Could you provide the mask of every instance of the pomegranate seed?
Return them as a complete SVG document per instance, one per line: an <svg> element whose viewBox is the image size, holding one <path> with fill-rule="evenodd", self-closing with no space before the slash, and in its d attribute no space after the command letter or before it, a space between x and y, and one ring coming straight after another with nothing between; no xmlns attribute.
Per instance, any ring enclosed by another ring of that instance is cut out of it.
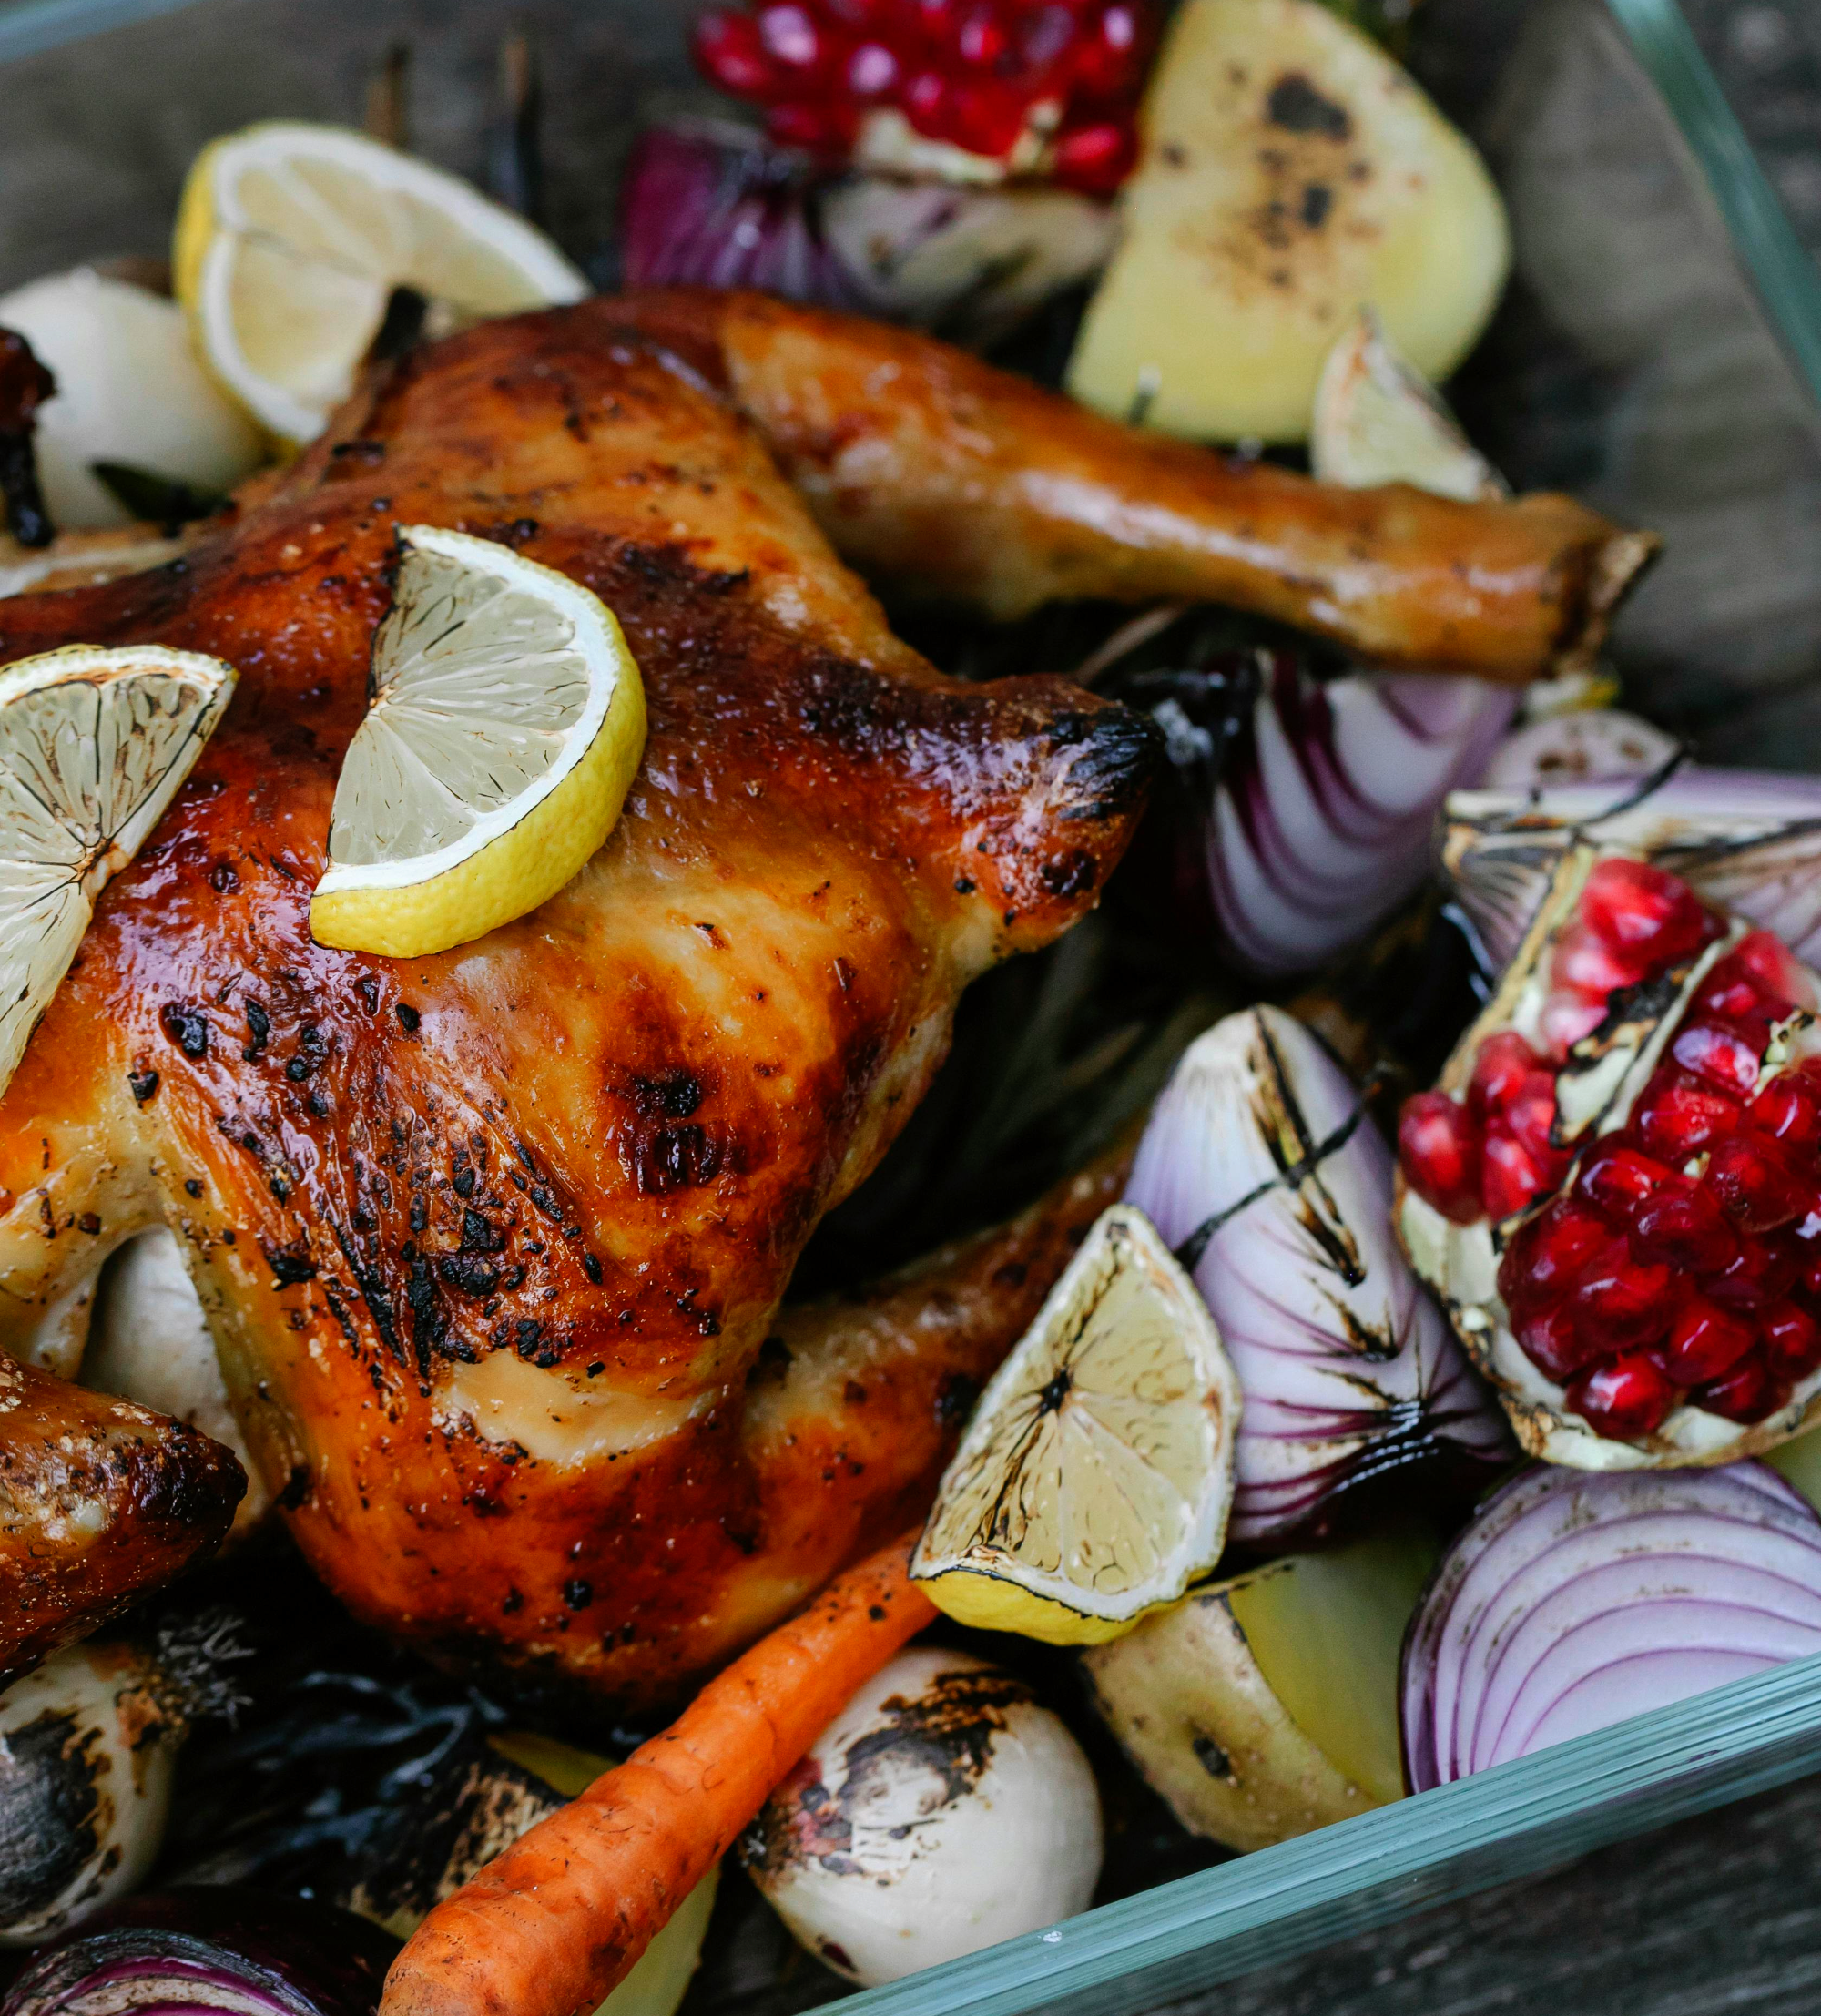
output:
<svg viewBox="0 0 1821 2016"><path fill-rule="evenodd" d="M1576 1044L1597 1030L1605 1018L1604 1001L1589 1001L1567 990L1552 990L1547 998L1539 1018L1539 1032L1550 1058L1559 1061L1566 1057Z"/></svg>
<svg viewBox="0 0 1821 2016"><path fill-rule="evenodd" d="M1560 1171L1548 1158L1538 1156L1515 1138L1507 1126L1495 1121L1485 1132L1482 1149L1481 1194L1485 1216L1497 1223L1522 1210L1551 1186Z"/></svg>
<svg viewBox="0 0 1821 2016"><path fill-rule="evenodd" d="M1664 1373L1642 1352L1632 1352L1600 1364L1570 1384L1565 1396L1570 1410L1582 1417L1596 1433L1612 1440L1630 1441L1647 1435L1658 1427L1675 1405L1676 1390Z"/></svg>
<svg viewBox="0 0 1821 2016"><path fill-rule="evenodd" d="M995 159L1011 153L1024 129L1030 104L1023 94L993 82L962 84L955 91L951 119L951 135L957 145L971 152Z"/></svg>
<svg viewBox="0 0 1821 2016"><path fill-rule="evenodd" d="M1503 1108L1503 1121L1512 1136L1541 1161L1560 1157L1562 1153L1551 1136L1557 1111L1556 1089L1553 1074L1546 1070L1534 1070L1527 1074Z"/></svg>
<svg viewBox="0 0 1821 2016"><path fill-rule="evenodd" d="M1644 1148L1663 1162L1677 1167L1736 1127L1742 1110L1731 1097L1689 1080L1672 1069L1654 1075L1633 1114L1631 1129Z"/></svg>
<svg viewBox="0 0 1821 2016"><path fill-rule="evenodd" d="M1136 83L1140 66L1141 22L1137 9L1125 0L1108 0L1086 24L1086 30L1077 49L1073 68L1074 79L1086 95L1100 98L1114 97Z"/></svg>
<svg viewBox="0 0 1821 2016"><path fill-rule="evenodd" d="M1599 861L1590 874L1581 900L1581 916L1608 945L1649 967L1666 966L1697 950L1708 933L1708 919L1694 891L1677 877L1647 863L1614 857Z"/></svg>
<svg viewBox="0 0 1821 2016"><path fill-rule="evenodd" d="M1414 1095L1404 1104L1399 1124L1399 1161L1408 1182L1432 1207L1457 1223L1472 1223L1483 1215L1479 1191L1482 1145L1480 1129L1466 1108L1443 1093L1432 1092Z"/></svg>
<svg viewBox="0 0 1821 2016"><path fill-rule="evenodd" d="M857 123L852 107L843 102L795 101L772 107L768 113L767 128L770 137L780 145L830 157L843 155L853 144Z"/></svg>
<svg viewBox="0 0 1821 2016"><path fill-rule="evenodd" d="M1728 958L1716 963L1693 1001L1691 1012L1699 1016L1714 1015L1746 1022L1772 1020L1774 1004L1766 999L1751 971Z"/></svg>
<svg viewBox="0 0 1821 2016"><path fill-rule="evenodd" d="M1756 1329L1749 1319L1697 1296L1686 1302L1677 1315L1667 1339L1652 1349L1652 1358L1675 1384L1685 1389L1719 1377L1752 1349L1757 1338Z"/></svg>
<svg viewBox="0 0 1821 2016"><path fill-rule="evenodd" d="M1795 1004L1801 987L1793 956L1784 943L1770 932L1759 930L1748 932L1719 965L1737 965L1749 972L1761 996L1785 1014Z"/></svg>
<svg viewBox="0 0 1821 2016"><path fill-rule="evenodd" d="M1033 75L1042 78L1065 61L1080 33L1080 25L1069 7L1060 4L1040 5L1024 18L1019 32L1019 55L1024 66Z"/></svg>
<svg viewBox="0 0 1821 2016"><path fill-rule="evenodd" d="M933 49L951 46L957 18L964 0L908 0L909 31Z"/></svg>
<svg viewBox="0 0 1821 2016"><path fill-rule="evenodd" d="M881 41L866 41L858 45L849 56L846 71L846 87L858 99L873 99L887 97L896 89L900 80L901 67L897 54Z"/></svg>
<svg viewBox="0 0 1821 2016"><path fill-rule="evenodd" d="M1766 1308L1760 1320L1765 1340L1765 1355L1769 1368L1778 1375L1797 1381L1821 1367L1821 1328L1812 1315L1787 1300Z"/></svg>
<svg viewBox="0 0 1821 2016"><path fill-rule="evenodd" d="M1763 1047L1736 1026L1715 1021L1696 1023L1682 1029L1673 1041L1672 1054L1678 1064L1705 1084L1735 1096L1749 1094L1756 1084Z"/></svg>
<svg viewBox="0 0 1821 2016"><path fill-rule="evenodd" d="M1575 923L1557 942L1551 970L1553 985L1569 990L1587 1001L1603 1003L1618 990L1636 984L1649 969L1643 960L1622 953L1583 921Z"/></svg>
<svg viewBox="0 0 1821 2016"><path fill-rule="evenodd" d="M1065 130L1057 137L1053 154L1053 175L1056 182L1087 195L1105 196L1114 193L1130 174L1137 158L1136 134L1130 121L1101 120Z"/></svg>
<svg viewBox="0 0 1821 2016"><path fill-rule="evenodd" d="M947 79L932 68L917 71L908 78L899 97L899 104L913 128L925 138L947 139L951 122L951 93Z"/></svg>
<svg viewBox="0 0 1821 2016"><path fill-rule="evenodd" d="M1743 1131L1720 1143L1713 1152L1704 1183L1736 1225L1748 1233L1770 1232L1793 1222L1806 1212L1809 1192L1778 1148L1764 1138Z"/></svg>
<svg viewBox="0 0 1821 2016"><path fill-rule="evenodd" d="M1791 1242L1771 1238L1747 1238L1742 1242L1737 1255L1726 1267L1704 1277L1700 1288L1709 1298L1734 1307L1758 1309L1788 1297L1801 1270L1801 1256Z"/></svg>
<svg viewBox="0 0 1821 2016"><path fill-rule="evenodd" d="M1798 1248L1801 1253L1795 1289L1811 1301L1821 1302L1821 1247L1809 1245Z"/></svg>
<svg viewBox="0 0 1821 2016"><path fill-rule="evenodd" d="M1513 1331L1520 1345L1537 1368L1560 1386L1602 1354L1589 1349L1565 1304L1530 1313L1518 1321Z"/></svg>
<svg viewBox="0 0 1821 2016"><path fill-rule="evenodd" d="M779 80L765 52L757 24L751 15L728 8L717 8L702 15L692 34L692 50L696 62L708 80L737 97L763 99L778 89Z"/></svg>
<svg viewBox="0 0 1821 2016"><path fill-rule="evenodd" d="M825 68L829 46L824 31L808 7L796 0L770 0L770 4L759 7L754 16L762 47L774 65L795 80L815 76Z"/></svg>
<svg viewBox="0 0 1821 2016"><path fill-rule="evenodd" d="M1530 1310L1551 1305L1564 1298L1584 1266L1612 1240L1612 1230L1601 1217L1587 1207L1572 1199L1557 1199L1517 1232L1501 1262L1498 1277L1499 1293L1511 1310Z"/></svg>
<svg viewBox="0 0 1821 2016"><path fill-rule="evenodd" d="M1577 1176L1575 1186L1579 1193L1623 1226L1631 1226L1638 1209L1661 1186L1674 1180L1674 1172L1609 1135L1598 1143L1587 1156Z"/></svg>
<svg viewBox="0 0 1821 2016"><path fill-rule="evenodd" d="M1008 26L993 0L974 0L959 20L955 33L955 47L962 62L976 68L992 68L1010 50L1011 37Z"/></svg>
<svg viewBox="0 0 1821 2016"><path fill-rule="evenodd" d="M1685 1291L1685 1285L1665 1266L1641 1263L1633 1257L1627 1241L1614 1238L1584 1266L1571 1295L1575 1319L1591 1347L1600 1350L1627 1349L1651 1341L1667 1332Z"/></svg>
<svg viewBox="0 0 1821 2016"><path fill-rule="evenodd" d="M1751 1125L1761 1133L1792 1146L1813 1147L1821 1133L1821 1098L1817 1098L1815 1082L1803 1071L1788 1071L1770 1080L1751 1103L1747 1115Z"/></svg>
<svg viewBox="0 0 1821 2016"><path fill-rule="evenodd" d="M1773 1370L1760 1353L1753 1352L1722 1378L1696 1389L1688 1395L1690 1404L1735 1421L1746 1424L1761 1420L1788 1401L1792 1383Z"/></svg>
<svg viewBox="0 0 1821 2016"><path fill-rule="evenodd" d="M1524 1038L1514 1032L1503 1032L1490 1036L1480 1046L1468 1092L1468 1105L1476 1116L1482 1119L1490 1113L1502 1111L1528 1074L1539 1068L1542 1061Z"/></svg>
<svg viewBox="0 0 1821 2016"><path fill-rule="evenodd" d="M1639 1259L1663 1263L1681 1272L1705 1276L1724 1269L1737 1255L1738 1240L1713 1196L1682 1177L1675 1177L1639 1206L1630 1223L1631 1247Z"/></svg>

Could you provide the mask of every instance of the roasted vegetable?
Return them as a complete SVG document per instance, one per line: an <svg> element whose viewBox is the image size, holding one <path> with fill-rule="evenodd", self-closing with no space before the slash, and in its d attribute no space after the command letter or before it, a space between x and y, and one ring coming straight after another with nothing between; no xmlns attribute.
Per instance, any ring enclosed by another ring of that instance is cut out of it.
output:
<svg viewBox="0 0 1821 2016"><path fill-rule="evenodd" d="M742 1860L755 1882L802 1944L849 1980L873 1986L1053 1923L1087 1908L1101 1868L1103 1834L1099 1797L1089 1762L1062 1721L1020 1679L969 1655L933 1647L907 1650L856 1694L770 1800L741 1840Z"/></svg>
<svg viewBox="0 0 1821 2016"><path fill-rule="evenodd" d="M358 1884L342 1901L399 1938L406 1938L435 1905L453 1894L534 1824L555 1812L612 1767L610 1760L544 1736L512 1732L463 1748L459 1766L414 1804L402 1849ZM709 1870L653 1940L639 1961L601 2006L602 2016L674 2016L698 1963L718 1881L718 1865Z"/></svg>
<svg viewBox="0 0 1821 2016"><path fill-rule="evenodd" d="M1403 1736L1410 1788L1418 1792L1651 1711L1785 1661L1821 1652L1821 1521L1796 1491L1765 1465L1747 1461L1719 1470L1595 1476L1539 1467L1516 1478L1482 1506L1446 1555L1409 1630L1401 1678Z"/></svg>
<svg viewBox="0 0 1821 2016"><path fill-rule="evenodd" d="M1435 1553L1428 1534L1412 1528L1362 1539L1328 1553L1289 1556L1237 1578L1195 1591L1125 1637L1082 1655L1095 1704L1135 1766L1188 1828L1242 1851L1267 1846L1401 1796L1398 1734L1398 1650Z"/></svg>
<svg viewBox="0 0 1821 2016"><path fill-rule="evenodd" d="M628 165L621 193L623 275L629 285L702 284L756 288L788 298L854 310L931 329L959 341L984 342L1003 335L1055 293L1099 270L1111 247L1114 227L1109 206L1068 190L1040 186L972 187L828 168L802 154L774 147L747 128L699 121L654 128L639 138Z"/></svg>
<svg viewBox="0 0 1821 2016"><path fill-rule="evenodd" d="M1399 1473L1437 1475L1500 1460L1509 1448L1494 1406L1397 1249L1389 1222L1393 1158L1345 1075L1304 1027L1278 1010L1263 1006L1226 1018L1191 1046L1156 1104L1126 1189L1191 1268L1243 1387L1231 1540L1254 1547L1333 1525L1348 1496Z"/></svg>
<svg viewBox="0 0 1821 2016"><path fill-rule="evenodd" d="M1509 261L1508 234L1500 198L1477 155L1392 60L1317 0L1188 0L1175 18L1143 106L1141 164L1122 195L1124 239L1090 307L1069 372L1070 390L1101 411L1197 438L1297 442L1306 437L1323 363L1347 321L1362 303L1373 307L1396 347L1431 381L1445 377L1479 336L1501 291Z"/></svg>
<svg viewBox="0 0 1821 2016"><path fill-rule="evenodd" d="M114 1909L41 1953L16 1980L0 2009L0 2016L111 2016L224 2010L239 2016L371 2016L396 1942L364 1920L320 1903L225 1887L179 1889L141 1897Z"/></svg>
<svg viewBox="0 0 1821 2016"><path fill-rule="evenodd" d="M144 1881L163 1839L176 1748L184 1732L184 1716L153 1658L132 1643L91 1641L59 1651L0 1696L0 1946L35 1946L79 1923Z"/></svg>
<svg viewBox="0 0 1821 2016"><path fill-rule="evenodd" d="M264 455L256 430L214 385L193 353L182 312L176 303L143 288L82 268L36 281L0 299L0 325L23 332L56 380L56 392L38 413L36 449L39 475L51 518L65 528L124 525L136 518L164 519L191 512L148 511L142 495L130 509L97 464L125 468L129 493L133 478L165 486L161 494L225 492L259 465Z"/></svg>

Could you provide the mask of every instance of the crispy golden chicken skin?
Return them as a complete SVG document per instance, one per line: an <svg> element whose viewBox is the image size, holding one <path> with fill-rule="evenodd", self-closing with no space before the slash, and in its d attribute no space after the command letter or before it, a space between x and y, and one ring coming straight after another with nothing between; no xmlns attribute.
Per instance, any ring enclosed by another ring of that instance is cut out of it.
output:
<svg viewBox="0 0 1821 2016"><path fill-rule="evenodd" d="M637 1703L666 1695L765 1628L839 1562L824 1545L798 1561L773 1547L768 1505L799 1509L824 1492L820 1446L747 1447L748 1384L798 1252L822 1214L873 1166L941 1059L959 990L996 958L1052 941L1092 904L1136 821L1155 758L1148 723L1052 677L974 687L941 677L898 641L732 403L609 300L473 330L401 361L304 458L175 565L91 588L0 600L0 659L71 640L153 639L224 656L241 674L236 704L149 844L106 892L88 936L0 1105L0 1345L68 1370L79 1355L86 1285L107 1248L161 1217L185 1243L249 1443L311 1563L354 1610L449 1659L501 1661ZM652 728L641 773L609 843L561 895L522 921L436 958L397 962L318 948L306 923L341 755L360 717L400 522L446 524L508 542L594 587L619 615L644 672ZM907 1481L886 1465L875 1490L897 1505Z"/></svg>
<svg viewBox="0 0 1821 2016"><path fill-rule="evenodd" d="M0 1357L0 1686L62 1646L86 1634L219 1545L246 1487L245 1474L231 1451L194 1429L126 1402L86 1390L44 1371Z"/></svg>
<svg viewBox="0 0 1821 2016"><path fill-rule="evenodd" d="M88 936L0 1104L0 1347L69 1371L79 1359L90 1283L109 1247L162 1218L185 1244L249 1444L313 1566L354 1610L453 1664L493 1665L637 1707L666 1700L766 1629L931 1488L966 1382L992 1369L1067 1256L1050 1234L1026 1259L962 1260L947 1317L934 1281L896 1305L880 1372L819 1376L858 1345L839 1310L777 1322L780 1296L813 1226L875 1166L941 1060L959 991L996 959L1052 942L1092 905L1135 825L1155 759L1150 724L1053 677L972 686L942 678L897 638L834 546L925 589L1003 610L1058 594L1226 594L1412 657L1435 647L1506 676L1538 669L1600 619L1585 589L1612 529L1574 505L1446 507L1396 491L1353 500L1114 428L923 339L748 297L688 294L604 300L476 328L389 366L299 463L249 488L234 514L166 567L101 585L0 600L0 661L68 642L152 639L230 659L241 680L227 719L149 843L104 894ZM620 616L644 672L652 728L644 763L615 834L579 877L532 916L436 958L392 962L318 948L306 923L340 759L365 703L369 647L388 601L395 524L424 522L507 542L595 588ZM1431 588L1470 559L1478 614Z"/></svg>

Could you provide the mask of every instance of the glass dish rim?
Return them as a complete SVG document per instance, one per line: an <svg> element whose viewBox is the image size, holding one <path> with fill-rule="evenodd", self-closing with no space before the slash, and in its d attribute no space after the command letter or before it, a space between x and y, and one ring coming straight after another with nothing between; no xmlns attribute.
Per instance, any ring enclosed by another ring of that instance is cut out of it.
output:
<svg viewBox="0 0 1821 2016"><path fill-rule="evenodd" d="M1098 2016L1146 2009L1505 1881L1541 1872L1606 1844L1785 1783L1821 1764L1821 1653L1487 1771L1125 1898L1057 1925L823 2005L846 2016L1012 2016L1088 2004ZM1735 258L1800 383L1821 410L1821 270L1799 240L1675 0L1602 0L1667 111L1717 209ZM0 0L0 66L189 7L198 0Z"/></svg>

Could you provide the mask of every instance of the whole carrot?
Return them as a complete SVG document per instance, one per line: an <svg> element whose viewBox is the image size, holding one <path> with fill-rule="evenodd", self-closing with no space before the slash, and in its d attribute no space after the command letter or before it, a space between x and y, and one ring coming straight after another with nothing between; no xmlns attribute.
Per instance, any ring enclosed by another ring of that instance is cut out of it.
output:
<svg viewBox="0 0 1821 2016"><path fill-rule="evenodd" d="M388 1973L379 2016L571 2016L593 2007L624 1978L659 1929L856 1690L936 1614L932 1604L907 1578L913 1532L834 1580L807 1609L768 1635L707 1685L674 1725L598 1779L571 1804L532 1828L427 1917Z"/></svg>

